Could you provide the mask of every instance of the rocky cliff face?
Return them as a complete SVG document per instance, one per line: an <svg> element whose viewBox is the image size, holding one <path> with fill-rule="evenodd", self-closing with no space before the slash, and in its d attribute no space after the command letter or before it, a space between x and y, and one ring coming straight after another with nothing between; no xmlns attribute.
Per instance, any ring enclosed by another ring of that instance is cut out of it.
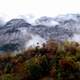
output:
<svg viewBox="0 0 80 80"><path fill-rule="evenodd" d="M12 51L16 50L20 50L25 48L25 46L30 47L28 46L36 45L38 41L39 43L40 41L40 44L44 42L50 38L58 40L63 41L67 39L74 39L74 35L77 34L79 35L80 31L80 15L78 14L67 14L69 15L60 16L52 18L54 17L45 17L47 16L39 18L33 22L35 22L35 25L31 24L24 19L13 19L7 22L4 26L0 27L0 50L14 50ZM7 48L6 49L6 44L9 47Z"/></svg>

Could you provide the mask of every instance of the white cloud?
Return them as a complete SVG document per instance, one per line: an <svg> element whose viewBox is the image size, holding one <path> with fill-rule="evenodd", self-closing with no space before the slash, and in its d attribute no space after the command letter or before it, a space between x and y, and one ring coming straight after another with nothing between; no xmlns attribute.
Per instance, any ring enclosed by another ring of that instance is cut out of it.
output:
<svg viewBox="0 0 80 80"><path fill-rule="evenodd" d="M80 13L80 0L0 0L0 16L3 16L7 18L5 19L9 18L9 19L13 17L16 17L18 15L23 15L32 14L38 16L45 16L43 15L47 16L45 15L50 16L55 16L59 14L74 13Z"/></svg>

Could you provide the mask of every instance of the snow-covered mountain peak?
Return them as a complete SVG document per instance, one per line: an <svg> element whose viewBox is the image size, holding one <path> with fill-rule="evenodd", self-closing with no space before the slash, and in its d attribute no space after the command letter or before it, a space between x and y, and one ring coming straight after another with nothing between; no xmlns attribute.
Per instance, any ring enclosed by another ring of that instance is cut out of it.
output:
<svg viewBox="0 0 80 80"><path fill-rule="evenodd" d="M9 21L3 26L0 29L0 50L4 50L5 49L5 45L9 45L12 46L14 45L11 50L15 50L15 47L17 50L17 48L21 50L22 48L27 47L25 48L32 46L36 46L38 42L39 44L40 42L40 47L41 45L41 44L50 38L55 39L59 41L69 40L74 39L72 40L76 39L79 40L79 38L76 38L75 34L78 35L76 34L80 35L80 15L78 14L68 14L66 15L54 17L49 17L45 16L38 18L19 18L13 19ZM9 49L10 51L10 46Z"/></svg>
<svg viewBox="0 0 80 80"><path fill-rule="evenodd" d="M60 24L58 22L53 19L55 18L44 16L40 18L39 18L35 21L37 25L41 25L50 26L55 26Z"/></svg>

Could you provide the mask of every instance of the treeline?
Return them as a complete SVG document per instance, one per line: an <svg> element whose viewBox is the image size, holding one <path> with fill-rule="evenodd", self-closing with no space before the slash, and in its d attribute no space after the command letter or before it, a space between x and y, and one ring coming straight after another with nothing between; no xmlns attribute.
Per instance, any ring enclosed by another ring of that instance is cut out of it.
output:
<svg viewBox="0 0 80 80"><path fill-rule="evenodd" d="M47 43L42 45L43 47L36 46L35 48L30 48L22 53L23 54L18 54L15 56L11 56L8 54L5 56L0 56L0 80L80 80L80 44L76 42L72 42L66 41L62 43L52 40L49 40Z"/></svg>

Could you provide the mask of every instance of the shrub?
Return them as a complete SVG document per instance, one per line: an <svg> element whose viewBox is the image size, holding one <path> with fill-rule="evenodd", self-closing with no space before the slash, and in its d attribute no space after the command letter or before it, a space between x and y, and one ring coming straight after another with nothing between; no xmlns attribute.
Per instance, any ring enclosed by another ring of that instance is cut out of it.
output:
<svg viewBox="0 0 80 80"><path fill-rule="evenodd" d="M10 74L6 74L2 76L1 79L2 80L14 80L13 76Z"/></svg>

